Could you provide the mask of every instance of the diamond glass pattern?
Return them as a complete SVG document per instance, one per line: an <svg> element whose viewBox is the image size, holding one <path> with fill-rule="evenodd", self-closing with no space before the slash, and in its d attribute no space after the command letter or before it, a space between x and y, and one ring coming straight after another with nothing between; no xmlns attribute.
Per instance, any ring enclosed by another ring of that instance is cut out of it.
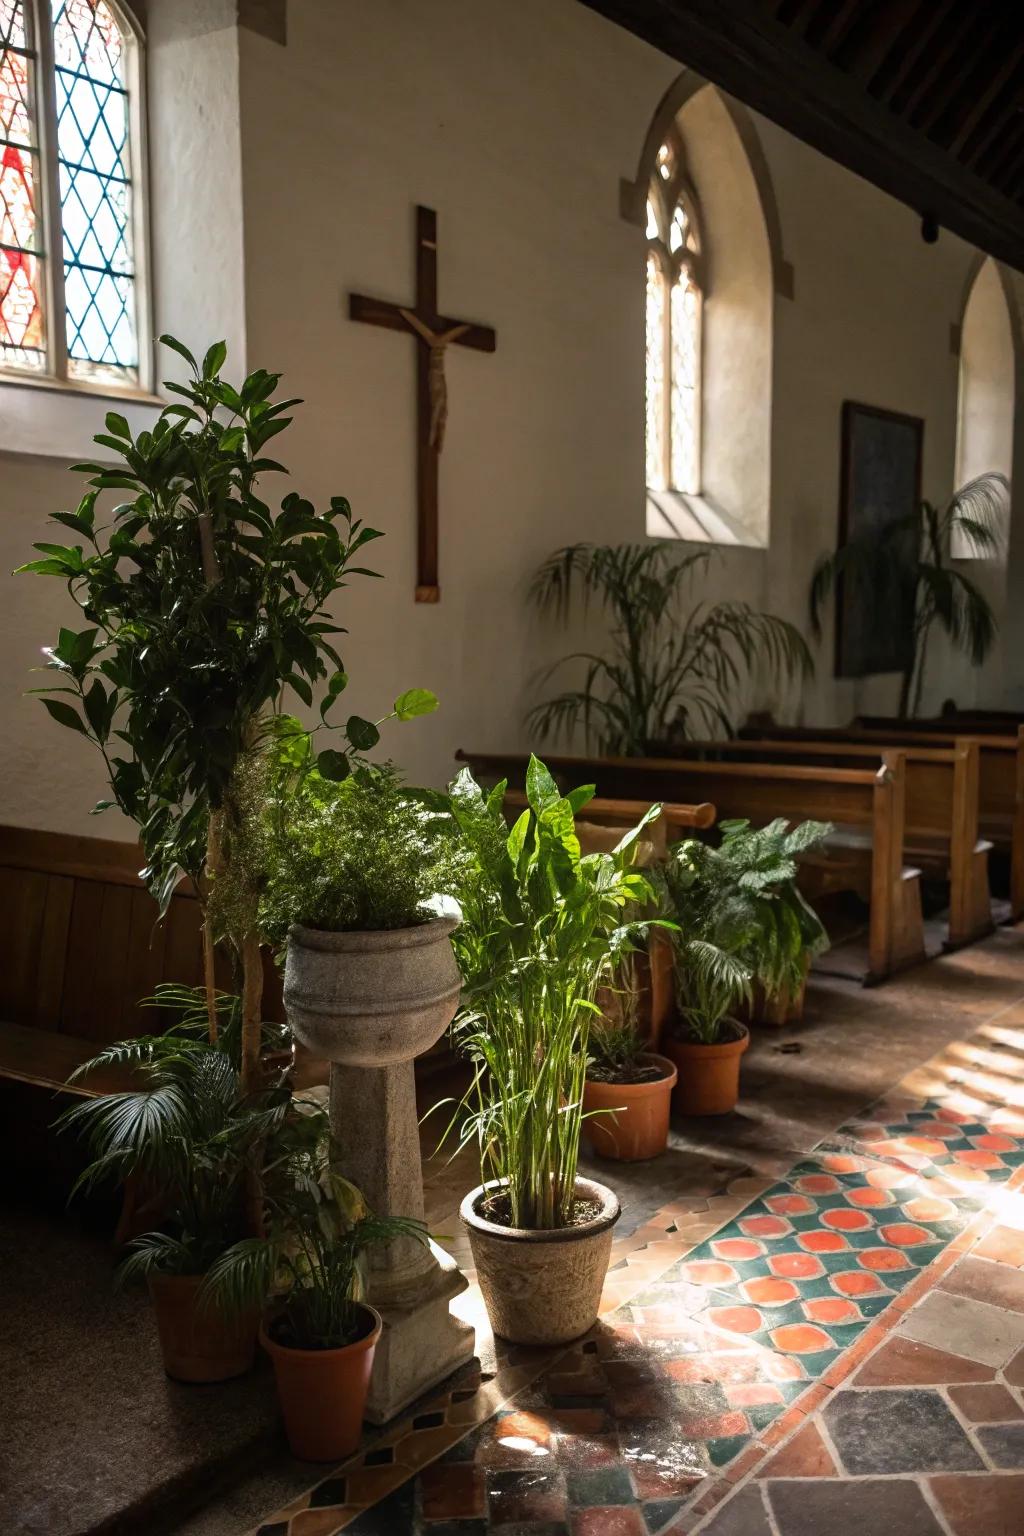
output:
<svg viewBox="0 0 1024 1536"><path fill-rule="evenodd" d="M34 143L32 104L34 57L28 47L28 22L24 0L0 0L0 364L36 370L45 364L37 208L38 158Z"/></svg>
<svg viewBox="0 0 1024 1536"><path fill-rule="evenodd" d="M62 222L69 373L83 378L113 372L123 377L138 367L134 316L135 287L132 254L128 97L125 74L126 40L106 0L52 0L57 118L57 142Z"/></svg>

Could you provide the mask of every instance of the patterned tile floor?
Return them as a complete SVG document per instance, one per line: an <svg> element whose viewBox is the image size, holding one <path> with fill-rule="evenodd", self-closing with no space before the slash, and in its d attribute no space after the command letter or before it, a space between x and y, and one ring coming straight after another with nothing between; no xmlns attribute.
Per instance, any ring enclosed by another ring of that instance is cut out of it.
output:
<svg viewBox="0 0 1024 1536"><path fill-rule="evenodd" d="M1024 1527L1024 1016L1018 1007L946 1052L772 1183L758 1176L739 1179L695 1217L690 1204L669 1205L615 1247L602 1320L590 1336L562 1352L504 1350L478 1380L467 1374L420 1414L259 1526L259 1536L484 1536L697 1536L843 1536L886 1528L898 1536L1021 1536Z"/></svg>

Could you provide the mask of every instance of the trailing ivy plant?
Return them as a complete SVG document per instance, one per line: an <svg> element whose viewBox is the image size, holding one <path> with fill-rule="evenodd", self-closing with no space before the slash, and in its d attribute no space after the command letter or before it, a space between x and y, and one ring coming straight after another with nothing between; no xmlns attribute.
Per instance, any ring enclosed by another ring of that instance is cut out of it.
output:
<svg viewBox="0 0 1024 1536"><path fill-rule="evenodd" d="M539 613L568 621L577 599L585 613L591 604L599 606L609 625L606 644L597 651L576 652L557 661L541 675L544 683L570 663L582 671L582 683L541 701L528 712L527 721L543 739L570 736L581 727L588 747L619 755L647 755L657 743L722 732L732 735L737 692L748 675L758 672L775 684L811 675L811 654L800 631L786 620L737 600L685 603L686 590L704 577L711 552L688 550L668 541L603 546L580 543L555 551L535 573L530 598Z"/></svg>
<svg viewBox="0 0 1024 1536"><path fill-rule="evenodd" d="M146 858L144 877L163 915L182 876L192 879L203 900L221 870L224 823L230 819L232 785L241 761L281 735L275 716L290 693L309 707L320 692L320 731L331 734L318 753L323 777L341 781L351 770L353 758L377 745L380 723L353 715L337 726L330 717L348 682L329 605L351 577L376 575L356 561L379 533L353 517L348 501L336 495L322 511L293 491L274 509L262 493L262 478L285 470L266 450L288 426L296 399L274 400L280 376L258 368L237 387L222 376L227 346L217 341L199 362L182 343L166 335L160 339L189 365L189 382L165 384L177 400L162 410L152 428L133 436L124 415L111 411L96 441L107 461L75 465L89 485L76 510L51 516L75 541L36 543L39 557L19 569L64 580L85 625L61 629L46 658L54 680L38 693L56 722L89 738L103 755L113 798L96 807L115 805L137 824ZM254 1084L258 1054L261 969L254 899L230 939L243 997L243 1083ZM433 694L414 689L395 702L394 717L408 719L437 707ZM205 953L210 1034L216 1036L212 935L206 924ZM109 490L128 493L106 524L97 520L98 499Z"/></svg>

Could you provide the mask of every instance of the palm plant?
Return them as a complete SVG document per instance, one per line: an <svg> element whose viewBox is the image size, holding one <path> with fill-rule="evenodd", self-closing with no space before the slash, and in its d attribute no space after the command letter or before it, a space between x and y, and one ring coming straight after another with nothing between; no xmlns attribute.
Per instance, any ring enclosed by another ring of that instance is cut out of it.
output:
<svg viewBox="0 0 1024 1536"><path fill-rule="evenodd" d="M632 867L636 841L644 826L661 811L655 806L612 852L581 856L574 826L575 813L594 795L592 785L562 797L547 769L532 756L526 779L528 805L509 832L503 816L504 782L486 795L464 769L450 790L450 804L469 854L457 892L464 920L452 939L465 983L465 1005L456 1023L457 1040L476 1068L460 1132L461 1142L477 1141L484 1185L501 1181L510 1226L535 1230L568 1226L573 1214L589 1034L597 989L646 928L643 922L627 920L629 904L649 902L653 894L646 878Z"/></svg>
<svg viewBox="0 0 1024 1536"><path fill-rule="evenodd" d="M796 995L803 983L808 961L829 946L825 929L796 886L798 855L819 846L832 829L828 824L807 821L793 828L781 817L763 828L753 829L745 819L720 823L721 844L716 848L694 839L678 844L666 869L665 881L672 912L678 923L676 981L680 1014L694 1035L707 1043L714 1043L732 1009L751 999L753 983L759 983L768 999Z"/></svg>
<svg viewBox="0 0 1024 1536"><path fill-rule="evenodd" d="M203 1290L208 1299L229 1314L258 1309L273 1297L274 1318L270 1326L277 1342L296 1349L337 1349L359 1338L363 1319L358 1304L365 1291L365 1260L369 1250L402 1238L426 1243L428 1234L421 1222L399 1217L380 1218L369 1211L360 1192L337 1172L331 1163L329 1115L319 1104L298 1100L292 1133L269 1152L262 1174L264 1206L263 1235L243 1239L222 1251L211 1266Z"/></svg>
<svg viewBox="0 0 1024 1536"><path fill-rule="evenodd" d="M686 551L670 541L603 546L580 543L558 550L538 569L531 586L531 601L541 614L568 620L578 591L584 610L596 602L610 624L607 650L575 652L544 670L542 682L570 663L583 664L583 686L568 689L532 707L526 719L542 738L570 735L581 725L589 749L593 741L602 753L643 756L659 740L732 731L736 692L746 677L758 671L776 684L811 674L811 655L801 633L787 621L734 600L695 603L686 613L682 599L687 588L706 573L710 551Z"/></svg>
<svg viewBox="0 0 1024 1536"><path fill-rule="evenodd" d="M992 648L998 625L989 602L970 576L952 561L957 544L976 557L995 557L1002 549L1009 486L1005 476L994 471L969 481L941 508L924 499L907 515L868 529L816 563L810 590L810 613L813 632L820 637L822 609L837 582L849 583L866 605L872 622L888 628L910 614L911 632L897 709L901 719L918 714L921 706L929 636L934 624L944 631L953 647L967 655L974 666L981 666Z"/></svg>
<svg viewBox="0 0 1024 1536"><path fill-rule="evenodd" d="M598 999L600 1011L592 1020L589 1042L590 1056L587 1066L587 1076L591 1081L634 1082L658 1075L656 1068L641 1066L640 1058L650 1047L643 1034L640 1023L641 980L637 973L637 952L632 951L620 958L610 984L602 988Z"/></svg>
<svg viewBox="0 0 1024 1536"><path fill-rule="evenodd" d="M289 1089L279 1085L254 1094L244 1094L237 1058L207 1040L191 1038L186 1030L112 1044L78 1070L74 1077L100 1066L130 1068L142 1079L139 1089L86 1100L66 1112L59 1123L82 1134L92 1156L74 1189L89 1189L109 1178L119 1182L136 1175L160 1190L166 1216L165 1229L136 1238L118 1272L122 1282L152 1273L204 1275L218 1256L246 1232L249 1189L264 1157L294 1119Z"/></svg>

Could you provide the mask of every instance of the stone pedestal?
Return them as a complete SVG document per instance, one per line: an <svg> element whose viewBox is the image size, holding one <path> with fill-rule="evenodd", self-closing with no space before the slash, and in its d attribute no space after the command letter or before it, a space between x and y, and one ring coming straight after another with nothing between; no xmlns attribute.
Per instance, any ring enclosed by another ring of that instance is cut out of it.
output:
<svg viewBox="0 0 1024 1536"><path fill-rule="evenodd" d="M447 1377L474 1354L475 1338L473 1327L452 1316L448 1304L468 1286L454 1260L431 1242L429 1249L409 1238L370 1252L368 1298L383 1317L384 1330L377 1349L366 1415L374 1423L386 1423L416 1398ZM376 1214L424 1219L422 1173L412 1060L376 1067L332 1064L330 1107L332 1134L339 1167L362 1191Z"/></svg>

